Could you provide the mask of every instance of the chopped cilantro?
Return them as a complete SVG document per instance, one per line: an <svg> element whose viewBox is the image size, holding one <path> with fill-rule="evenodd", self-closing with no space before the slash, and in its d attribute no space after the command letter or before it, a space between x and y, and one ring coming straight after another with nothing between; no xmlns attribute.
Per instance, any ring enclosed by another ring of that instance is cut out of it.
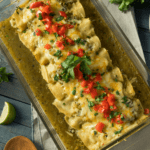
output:
<svg viewBox="0 0 150 150"><path fill-rule="evenodd" d="M127 96L125 96L121 99L123 100L122 104L123 102L128 108L129 106L129 104L127 104L128 99L127 101Z"/></svg>
<svg viewBox="0 0 150 150"><path fill-rule="evenodd" d="M122 121L125 119L123 114L121 114L121 117L120 117Z"/></svg>
<svg viewBox="0 0 150 150"><path fill-rule="evenodd" d="M94 113L94 116L97 116L98 114L99 113Z"/></svg>
<svg viewBox="0 0 150 150"><path fill-rule="evenodd" d="M55 33L54 34L57 40L58 35L59 34Z"/></svg>
<svg viewBox="0 0 150 150"><path fill-rule="evenodd" d="M83 92L83 90L80 91L80 96L83 97L84 97Z"/></svg>
<svg viewBox="0 0 150 150"><path fill-rule="evenodd" d="M46 30L44 30L45 35L46 34L48 34L50 33Z"/></svg>
<svg viewBox="0 0 150 150"><path fill-rule="evenodd" d="M39 28L41 25L38 25Z"/></svg>
<svg viewBox="0 0 150 150"><path fill-rule="evenodd" d="M53 55L56 56L58 59L63 56L60 50L56 50L58 51Z"/></svg>
<svg viewBox="0 0 150 150"><path fill-rule="evenodd" d="M119 79L115 78L115 82L118 82L118 80Z"/></svg>
<svg viewBox="0 0 150 150"><path fill-rule="evenodd" d="M82 38L79 38L73 41L78 44L85 45L85 42L87 41L80 39Z"/></svg>
<svg viewBox="0 0 150 150"><path fill-rule="evenodd" d="M55 81L58 81L59 79L59 75L56 74L54 78Z"/></svg>
<svg viewBox="0 0 150 150"><path fill-rule="evenodd" d="M112 123L112 127L114 127L114 123Z"/></svg>
<svg viewBox="0 0 150 150"><path fill-rule="evenodd" d="M105 100L103 99L107 94L106 93L102 93L99 97L95 98L95 101L102 102L100 101Z"/></svg>
<svg viewBox="0 0 150 150"><path fill-rule="evenodd" d="M116 94L119 95L120 95L119 91L117 89Z"/></svg>
<svg viewBox="0 0 150 150"><path fill-rule="evenodd" d="M113 106L110 106L110 109L113 109Z"/></svg>
<svg viewBox="0 0 150 150"><path fill-rule="evenodd" d="M114 132L114 134L118 134L121 133L122 129L123 131L123 127L121 127L121 129L117 131Z"/></svg>
<svg viewBox="0 0 150 150"><path fill-rule="evenodd" d="M87 66L91 64L91 62L87 56L83 56L82 58L75 55L71 55L67 57L65 61L61 63L61 64L63 68L63 72L61 73L62 75L62 79L67 82L69 81L69 77L70 78L74 79L75 78L74 69L77 65L78 64L80 63L80 70L81 70L83 74L88 74L88 75L92 73L89 67Z"/></svg>
<svg viewBox="0 0 150 150"><path fill-rule="evenodd" d="M13 74L11 73L6 73L6 68L5 67L1 67L0 70L0 84L2 81L9 82L9 78L8 77Z"/></svg>
<svg viewBox="0 0 150 150"><path fill-rule="evenodd" d="M34 37L36 35L34 31L33 34Z"/></svg>
<svg viewBox="0 0 150 150"><path fill-rule="evenodd" d="M38 20L43 20L42 14L40 12L39 15Z"/></svg>
<svg viewBox="0 0 150 150"><path fill-rule="evenodd" d="M97 85L96 89L101 90L105 90L100 84L99 82L96 82L98 86Z"/></svg>
<svg viewBox="0 0 150 150"><path fill-rule="evenodd" d="M65 103L62 104L65 105Z"/></svg>
<svg viewBox="0 0 150 150"><path fill-rule="evenodd" d="M72 95L75 95L76 93L76 87L74 87L72 93Z"/></svg>
<svg viewBox="0 0 150 150"><path fill-rule="evenodd" d="M57 22L58 22L64 19L64 18L65 17L61 16L55 19Z"/></svg>
<svg viewBox="0 0 150 150"><path fill-rule="evenodd" d="M87 98L88 104L88 108L89 106L90 111L92 111L91 108L92 107L95 105L91 100L90 102Z"/></svg>
<svg viewBox="0 0 150 150"><path fill-rule="evenodd" d="M31 9L30 8L30 12L33 13L33 10ZM41 18L41 20L42 20L42 19Z"/></svg>
<svg viewBox="0 0 150 150"><path fill-rule="evenodd" d="M98 134L96 133L98 132L94 131L94 135Z"/></svg>
<svg viewBox="0 0 150 150"><path fill-rule="evenodd" d="M50 40L51 43L54 43L54 40Z"/></svg>
<svg viewBox="0 0 150 150"><path fill-rule="evenodd" d="M23 30L25 31L21 31L24 33L26 33L26 30Z"/></svg>
<svg viewBox="0 0 150 150"><path fill-rule="evenodd" d="M54 16L55 14L54 13L50 13L49 16Z"/></svg>
<svg viewBox="0 0 150 150"><path fill-rule="evenodd" d="M100 74L102 75L100 76L102 76L106 73L104 72Z"/></svg>
<svg viewBox="0 0 150 150"><path fill-rule="evenodd" d="M29 9L29 6L25 7L28 9Z"/></svg>

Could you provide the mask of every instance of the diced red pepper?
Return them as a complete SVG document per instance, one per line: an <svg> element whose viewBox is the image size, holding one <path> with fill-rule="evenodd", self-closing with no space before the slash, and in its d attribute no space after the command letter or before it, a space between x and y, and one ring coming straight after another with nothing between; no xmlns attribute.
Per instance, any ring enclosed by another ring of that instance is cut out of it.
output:
<svg viewBox="0 0 150 150"><path fill-rule="evenodd" d="M150 110L147 108L144 109L144 114L149 114L150 112Z"/></svg>
<svg viewBox="0 0 150 150"><path fill-rule="evenodd" d="M104 87L106 94L109 94L109 91L107 87Z"/></svg>
<svg viewBox="0 0 150 150"><path fill-rule="evenodd" d="M53 11L50 10L50 6L47 5L43 7L40 7L40 10L44 13L49 14L53 12Z"/></svg>
<svg viewBox="0 0 150 150"><path fill-rule="evenodd" d="M88 81L88 88L91 90L93 88L94 82L92 81Z"/></svg>
<svg viewBox="0 0 150 150"><path fill-rule="evenodd" d="M83 74L80 70L80 64L78 64L74 69L75 76L78 80L82 80L83 78Z"/></svg>
<svg viewBox="0 0 150 150"><path fill-rule="evenodd" d="M58 31L58 26L56 25L52 25L52 29L54 33L57 33Z"/></svg>
<svg viewBox="0 0 150 150"><path fill-rule="evenodd" d="M68 38L66 40L69 44L74 45L76 43L74 41Z"/></svg>
<svg viewBox="0 0 150 150"><path fill-rule="evenodd" d="M100 104L96 104L98 105L94 105L93 108L95 111L98 111L101 106Z"/></svg>
<svg viewBox="0 0 150 150"><path fill-rule="evenodd" d="M79 57L83 57L84 56L83 49L80 48L80 50L79 48L77 52Z"/></svg>
<svg viewBox="0 0 150 150"><path fill-rule="evenodd" d="M89 94L91 92L89 88L85 88L83 91L85 92L83 93Z"/></svg>
<svg viewBox="0 0 150 150"><path fill-rule="evenodd" d="M58 33L61 37L62 36L65 34L66 30L67 30L65 26L63 26L59 29Z"/></svg>
<svg viewBox="0 0 150 150"><path fill-rule="evenodd" d="M64 48L63 42L62 41L58 41L57 40L56 45L60 50L63 50Z"/></svg>
<svg viewBox="0 0 150 150"><path fill-rule="evenodd" d="M67 16L65 12L63 11L59 11L59 14L65 18L67 18Z"/></svg>
<svg viewBox="0 0 150 150"><path fill-rule="evenodd" d="M101 104L102 108L101 106L99 110L97 111L101 113L105 113L109 112L110 108L109 104L108 104L107 100L103 100Z"/></svg>
<svg viewBox="0 0 150 150"><path fill-rule="evenodd" d="M67 28L70 29L74 27L74 25L68 24L67 23Z"/></svg>
<svg viewBox="0 0 150 150"><path fill-rule="evenodd" d="M43 2L41 1L37 2L34 2L30 4L30 8L37 8L41 6L43 6Z"/></svg>
<svg viewBox="0 0 150 150"><path fill-rule="evenodd" d="M42 32L41 30L37 28L35 31L35 33L38 37L39 36L43 33Z"/></svg>
<svg viewBox="0 0 150 150"><path fill-rule="evenodd" d="M113 106L115 103L115 95L113 94L108 94L108 96L107 100L110 106Z"/></svg>
<svg viewBox="0 0 150 150"><path fill-rule="evenodd" d="M88 85L88 81L84 80L81 82L81 86L84 87L86 87Z"/></svg>
<svg viewBox="0 0 150 150"><path fill-rule="evenodd" d="M46 49L50 49L51 47L51 45L49 44L47 44L43 47Z"/></svg>
<svg viewBox="0 0 150 150"><path fill-rule="evenodd" d="M95 99L98 95L97 91L98 90L94 88L92 89L91 90L91 97Z"/></svg>
<svg viewBox="0 0 150 150"><path fill-rule="evenodd" d="M101 122L99 122L95 127L95 128L98 132L102 133L103 127L104 129L105 124Z"/></svg>
<svg viewBox="0 0 150 150"><path fill-rule="evenodd" d="M124 123L121 119L121 115L119 115L121 114L117 115L115 119L115 123L119 124L123 124Z"/></svg>
<svg viewBox="0 0 150 150"><path fill-rule="evenodd" d="M99 73L97 74L96 75L96 76L94 80L96 82L103 80L102 79L101 74Z"/></svg>
<svg viewBox="0 0 150 150"><path fill-rule="evenodd" d="M117 109L116 105L111 105L110 110L113 111Z"/></svg>

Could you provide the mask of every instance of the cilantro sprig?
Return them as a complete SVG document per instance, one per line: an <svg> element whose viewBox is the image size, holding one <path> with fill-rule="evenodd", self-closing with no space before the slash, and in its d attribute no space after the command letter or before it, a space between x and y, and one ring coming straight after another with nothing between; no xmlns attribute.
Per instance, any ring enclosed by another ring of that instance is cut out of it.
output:
<svg viewBox="0 0 150 150"><path fill-rule="evenodd" d="M9 82L9 76L13 74L11 73L6 73L6 68L5 67L1 67L0 70L0 83L4 81L5 82Z"/></svg>
<svg viewBox="0 0 150 150"><path fill-rule="evenodd" d="M53 55L57 57L57 59L58 59L63 56L60 50L56 50L58 51Z"/></svg>
<svg viewBox="0 0 150 150"><path fill-rule="evenodd" d="M92 72L89 67L88 65L92 64L91 63L91 61L88 56L79 57L75 55L71 55L67 57L65 61L61 63L61 65L63 68L63 72L61 74L62 79L66 82L68 82L70 78L74 79L75 77L74 69L80 62L80 69L82 72L82 73L90 75Z"/></svg>
<svg viewBox="0 0 150 150"><path fill-rule="evenodd" d="M117 131L114 132L114 134L118 134L121 133L122 129L123 131L123 127L121 127L121 129Z"/></svg>
<svg viewBox="0 0 150 150"><path fill-rule="evenodd" d="M144 3L144 0L109 0L110 4L111 3L119 4L119 7L118 7L120 11L126 11L130 8L128 7L135 5L137 3L142 3L140 4Z"/></svg>
<svg viewBox="0 0 150 150"><path fill-rule="evenodd" d="M90 101L87 99L89 109L91 110L89 111L92 111L91 106L92 108L95 104L91 101Z"/></svg>

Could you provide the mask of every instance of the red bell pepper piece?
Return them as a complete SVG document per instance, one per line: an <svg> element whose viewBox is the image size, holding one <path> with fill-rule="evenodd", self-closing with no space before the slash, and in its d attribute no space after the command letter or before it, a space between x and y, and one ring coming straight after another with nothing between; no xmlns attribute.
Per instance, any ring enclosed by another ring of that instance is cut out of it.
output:
<svg viewBox="0 0 150 150"><path fill-rule="evenodd" d="M94 80L96 82L103 80L102 79L101 74L99 73L97 74L96 75L96 76Z"/></svg>
<svg viewBox="0 0 150 150"><path fill-rule="evenodd" d="M53 11L50 10L50 6L46 5L47 6L41 7L40 8L43 13L49 14L53 12Z"/></svg>
<svg viewBox="0 0 150 150"><path fill-rule="evenodd" d="M94 105L93 108L95 111L98 111L101 106L100 104L96 104L98 105Z"/></svg>
<svg viewBox="0 0 150 150"><path fill-rule="evenodd" d="M67 18L67 16L65 12L63 11L59 11L59 14L65 18Z"/></svg>
<svg viewBox="0 0 150 150"><path fill-rule="evenodd" d="M43 33L42 32L41 30L37 28L35 31L35 33L38 37L39 36Z"/></svg>
<svg viewBox="0 0 150 150"><path fill-rule="evenodd" d="M81 82L81 86L84 87L86 87L88 85L88 81L84 80Z"/></svg>
<svg viewBox="0 0 150 150"><path fill-rule="evenodd" d="M82 80L83 78L83 74L80 70L80 64L78 64L74 69L75 76L78 80Z"/></svg>
<svg viewBox="0 0 150 150"><path fill-rule="evenodd" d="M84 90L83 88L84 93L89 94L91 92L89 88L85 88Z"/></svg>
<svg viewBox="0 0 150 150"><path fill-rule="evenodd" d="M108 96L107 100L110 106L116 105L115 104L115 95L113 94L108 94Z"/></svg>
<svg viewBox="0 0 150 150"><path fill-rule="evenodd" d="M119 115L121 114L117 115L115 119L115 123L119 124L123 124L124 123L121 119L121 115Z"/></svg>
<svg viewBox="0 0 150 150"><path fill-rule="evenodd" d="M41 1L37 2L34 2L30 4L30 8L32 9L33 8L37 8L41 6L43 6L43 2Z"/></svg>
<svg viewBox="0 0 150 150"><path fill-rule="evenodd" d="M83 49L80 48L80 50L79 48L77 52L79 57L83 57L84 56Z"/></svg>
<svg viewBox="0 0 150 150"><path fill-rule="evenodd" d="M92 89L91 90L91 97L95 99L98 95L97 91L98 90L94 88Z"/></svg>
<svg viewBox="0 0 150 150"><path fill-rule="evenodd" d="M65 26L63 26L59 29L58 33L61 37L62 36L66 33L66 29L67 30Z"/></svg>
<svg viewBox="0 0 150 150"><path fill-rule="evenodd" d="M101 113L105 113L109 112L110 108L109 104L108 104L107 100L103 100L101 104L101 106L99 110L97 111Z"/></svg>
<svg viewBox="0 0 150 150"><path fill-rule="evenodd" d="M74 41L68 38L66 38L66 40L70 45L74 45L76 43Z"/></svg>
<svg viewBox="0 0 150 150"><path fill-rule="evenodd" d="M105 124L101 122L99 122L95 127L95 128L98 132L102 133L103 127L104 129Z"/></svg>
<svg viewBox="0 0 150 150"><path fill-rule="evenodd" d="M51 45L49 44L47 44L43 47L46 49L50 49L51 47Z"/></svg>
<svg viewBox="0 0 150 150"><path fill-rule="evenodd" d="M58 26L56 25L52 25L52 29L54 33L57 33L58 31Z"/></svg>
<svg viewBox="0 0 150 150"><path fill-rule="evenodd" d="M57 47L62 50L64 49L64 46L62 41L57 41L56 44Z"/></svg>
<svg viewBox="0 0 150 150"><path fill-rule="evenodd" d="M74 25L68 24L67 23L67 28L70 29L74 27Z"/></svg>
<svg viewBox="0 0 150 150"><path fill-rule="evenodd" d="M150 110L147 108L144 109L144 114L149 114L150 112Z"/></svg>

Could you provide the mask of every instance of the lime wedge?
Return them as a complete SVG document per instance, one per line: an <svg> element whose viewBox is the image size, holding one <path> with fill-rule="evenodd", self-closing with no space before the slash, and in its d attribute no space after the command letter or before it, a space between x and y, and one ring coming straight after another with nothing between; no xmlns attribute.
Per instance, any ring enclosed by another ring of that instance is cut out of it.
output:
<svg viewBox="0 0 150 150"><path fill-rule="evenodd" d="M3 125L9 124L15 119L16 115L16 111L14 107L11 103L7 102L5 102L5 104L3 108L3 110L0 117L0 124Z"/></svg>

